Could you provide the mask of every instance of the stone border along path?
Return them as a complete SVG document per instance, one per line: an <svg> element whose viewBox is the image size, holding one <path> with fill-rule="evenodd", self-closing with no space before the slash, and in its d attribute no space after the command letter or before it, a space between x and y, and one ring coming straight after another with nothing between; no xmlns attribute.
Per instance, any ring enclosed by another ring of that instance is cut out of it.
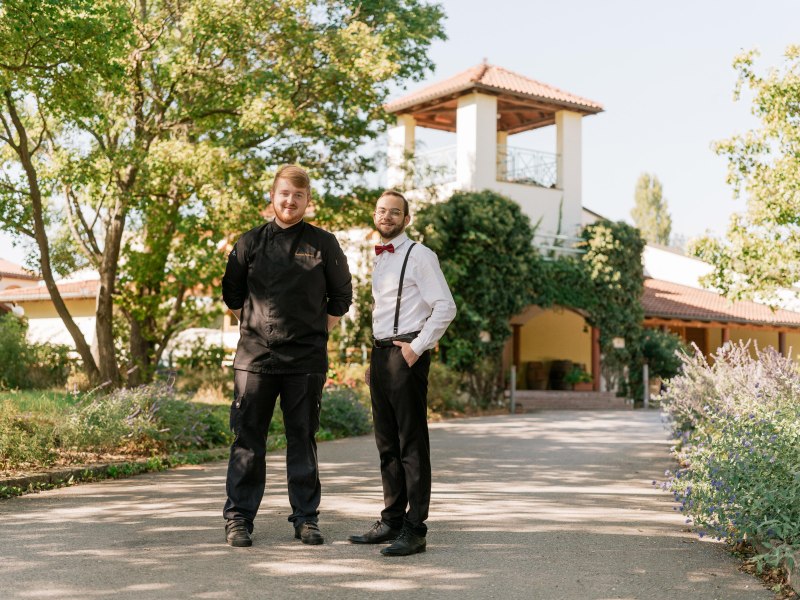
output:
<svg viewBox="0 0 800 600"><path fill-rule="evenodd" d="M672 466L666 434L655 411L554 411L529 414L454 420L431 424L434 482L427 553L403 558L382 557L378 547L348 544L347 535L365 531L377 517L382 504L376 450L371 435L319 444L323 494L320 525L327 543L311 547L297 542L286 518L289 513L282 452L268 457L268 488L256 526L254 547L241 549L225 546L221 510L224 499L225 461L53 490L0 501L0 595L5 600L39 598L59 599L308 598L392 598L400 594L420 598L625 599L772 600L775 596L754 578L738 570L738 561L719 543L702 540L688 531L670 496L650 485Z"/></svg>

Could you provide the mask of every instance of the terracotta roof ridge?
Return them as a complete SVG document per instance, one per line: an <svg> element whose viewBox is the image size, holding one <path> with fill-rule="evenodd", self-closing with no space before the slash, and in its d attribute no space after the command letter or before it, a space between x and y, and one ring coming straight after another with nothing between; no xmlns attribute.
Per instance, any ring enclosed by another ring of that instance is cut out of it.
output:
<svg viewBox="0 0 800 600"><path fill-rule="evenodd" d="M471 81L478 83L482 80L485 75L490 68L500 68L491 65L485 60L480 64L476 66L479 70L476 76L470 78L470 82ZM477 68L472 66L468 71L472 69Z"/></svg>

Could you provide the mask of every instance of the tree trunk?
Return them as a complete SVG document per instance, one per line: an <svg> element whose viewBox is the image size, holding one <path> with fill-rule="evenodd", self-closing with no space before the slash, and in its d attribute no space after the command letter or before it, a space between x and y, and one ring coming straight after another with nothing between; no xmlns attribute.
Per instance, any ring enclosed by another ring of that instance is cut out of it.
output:
<svg viewBox="0 0 800 600"><path fill-rule="evenodd" d="M129 317L130 329L130 351L132 364L130 373L128 377L128 386L133 387L147 383L153 380L154 369L154 364L151 359L155 353L154 348L155 344L147 339L147 325Z"/></svg>
<svg viewBox="0 0 800 600"><path fill-rule="evenodd" d="M100 268L100 289L98 295L96 314L96 331L99 353L99 366L101 377L116 387L121 384L121 377L116 358L113 329L113 298L122 239L126 215L125 204L122 200L118 198L107 229L103 256Z"/></svg>
<svg viewBox="0 0 800 600"><path fill-rule="evenodd" d="M25 171L30 190L30 196L33 210L34 230L35 239L40 253L40 264L43 278L57 313L62 320L73 340L77 351L81 357L86 375L92 383L98 383L102 376L92 355L91 350L82 333L74 321L57 287L50 262L50 252L43 215L43 204L37 174L29 148L27 132L17 112L11 93L7 89L4 93L11 118L19 137L19 145L14 148L18 155Z"/></svg>

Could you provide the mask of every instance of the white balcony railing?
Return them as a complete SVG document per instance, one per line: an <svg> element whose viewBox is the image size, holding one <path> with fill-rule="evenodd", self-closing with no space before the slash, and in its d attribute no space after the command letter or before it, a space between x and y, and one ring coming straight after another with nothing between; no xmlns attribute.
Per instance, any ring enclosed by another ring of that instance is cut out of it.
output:
<svg viewBox="0 0 800 600"><path fill-rule="evenodd" d="M549 153L504 145L498 145L497 154L497 180L549 188L556 188L558 172L558 154Z"/></svg>
<svg viewBox="0 0 800 600"><path fill-rule="evenodd" d="M456 146L453 145L417 154L414 158L411 166L413 174L414 186L418 188L452 182L456 180Z"/></svg>
<svg viewBox="0 0 800 600"><path fill-rule="evenodd" d="M497 145L497 165L496 180L547 188L555 188L557 184L558 168L558 154L549 153L504 145ZM418 154L405 165L416 188L438 185L456 181L457 167L457 146L449 146Z"/></svg>

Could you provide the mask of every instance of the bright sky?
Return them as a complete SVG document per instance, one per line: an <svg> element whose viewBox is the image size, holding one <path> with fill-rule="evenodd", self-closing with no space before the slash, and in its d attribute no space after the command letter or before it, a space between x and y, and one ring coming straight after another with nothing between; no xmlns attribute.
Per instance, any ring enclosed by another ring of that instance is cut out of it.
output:
<svg viewBox="0 0 800 600"><path fill-rule="evenodd" d="M448 16L446 27L449 40L435 44L430 54L438 69L430 81L441 80L488 58L488 62L601 103L606 111L583 119L583 205L609 218L630 220L636 178L645 170L660 178L673 220L673 232L692 237L709 230L723 235L731 212L743 210L744 200L734 201L731 188L726 183L726 161L709 149L712 141L723 139L757 125L747 101L732 102L735 79L732 60L742 49L760 48L759 71L782 64L783 51L789 44L800 44L800 4L795 0L720 0L657 2L634 0L574 0L570 2L545 2L538 0L441 0ZM510 138L508 144L536 148L537 140L522 134ZM436 148L435 133L427 149Z"/></svg>
<svg viewBox="0 0 800 600"><path fill-rule="evenodd" d="M660 178L673 220L673 232L693 237L708 229L718 234L724 233L730 212L744 208L744 201L733 201L731 189L726 183L726 162L711 151L710 144L756 125L746 101L732 102L735 74L731 66L734 56L743 49L760 48L760 72L782 63L782 52L788 44L800 44L800 4L795 0L721 0L653 2L638 0L574 0L570 2L543 2L539 0L441 0L447 14L446 28L449 40L434 44L430 54L438 69L426 82L446 78L487 58L489 62L604 104L605 112L583 119L583 205L612 219L630 219L635 182L641 172L652 172ZM511 138L509 144L548 150L541 135L522 134ZM0 236L0 256L16 262L24 262L24 250L12 247L7 237ZM434 134L427 140L428 150L447 143ZM425 84L410 84L409 92Z"/></svg>

